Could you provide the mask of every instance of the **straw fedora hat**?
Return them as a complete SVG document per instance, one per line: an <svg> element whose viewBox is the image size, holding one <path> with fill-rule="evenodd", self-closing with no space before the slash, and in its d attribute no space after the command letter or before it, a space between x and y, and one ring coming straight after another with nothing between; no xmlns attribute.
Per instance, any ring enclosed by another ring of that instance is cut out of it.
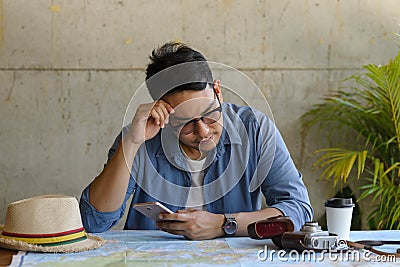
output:
<svg viewBox="0 0 400 267"><path fill-rule="evenodd" d="M61 253L79 252L94 249L99 247L105 243L104 239L86 233L82 225L78 202L74 197L63 195L43 195L14 202L9 205L7 210L4 227L0 227L0 247L8 249L29 251Z"/></svg>

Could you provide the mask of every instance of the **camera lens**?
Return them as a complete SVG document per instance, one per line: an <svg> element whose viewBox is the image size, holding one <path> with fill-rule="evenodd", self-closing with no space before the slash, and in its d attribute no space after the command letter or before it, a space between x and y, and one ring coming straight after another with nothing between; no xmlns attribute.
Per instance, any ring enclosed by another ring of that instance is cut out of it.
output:
<svg viewBox="0 0 400 267"><path fill-rule="evenodd" d="M318 232L322 231L321 227L319 226L318 222L306 222L303 226L301 230L301 231L306 232Z"/></svg>

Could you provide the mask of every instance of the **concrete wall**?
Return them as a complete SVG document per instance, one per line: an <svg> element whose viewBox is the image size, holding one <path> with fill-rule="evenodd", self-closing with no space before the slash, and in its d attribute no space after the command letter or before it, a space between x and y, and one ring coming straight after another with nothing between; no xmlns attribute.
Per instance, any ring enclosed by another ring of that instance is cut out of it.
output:
<svg viewBox="0 0 400 267"><path fill-rule="evenodd" d="M302 140L298 118L331 89L336 88L340 80L352 73L360 71L361 65L368 63L383 64L397 53L398 49L393 33L400 30L400 0L392 0L268 1L200 1L76 0L72 1L48 0L0 0L0 222L2 224L8 202L40 194L61 193L79 197L82 189L101 171L109 147L121 128L124 114L131 97L144 80L144 70L151 50L169 40L181 40L203 52L210 61L223 63L243 71L259 86L269 101L275 120L283 135L298 167L303 173L317 217L323 213L322 201L333 194L332 184L318 180L319 171L311 169L313 149L323 141L313 138Z"/></svg>

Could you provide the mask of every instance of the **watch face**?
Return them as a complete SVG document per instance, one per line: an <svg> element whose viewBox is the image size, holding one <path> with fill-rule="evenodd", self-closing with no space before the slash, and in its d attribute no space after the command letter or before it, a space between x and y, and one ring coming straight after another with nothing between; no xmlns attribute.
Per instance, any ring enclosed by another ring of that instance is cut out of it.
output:
<svg viewBox="0 0 400 267"><path fill-rule="evenodd" d="M227 221L224 227L225 232L227 235L231 235L236 233L237 229L237 224L235 220L227 220Z"/></svg>

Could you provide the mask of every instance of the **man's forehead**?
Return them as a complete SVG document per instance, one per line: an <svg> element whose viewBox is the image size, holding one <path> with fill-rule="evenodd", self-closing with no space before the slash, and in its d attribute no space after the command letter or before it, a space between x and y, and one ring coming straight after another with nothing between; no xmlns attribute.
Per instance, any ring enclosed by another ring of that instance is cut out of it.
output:
<svg viewBox="0 0 400 267"><path fill-rule="evenodd" d="M164 99L167 102L174 108L183 107L189 105L200 105L209 103L213 101L214 97L214 92L212 88L206 88L208 89L200 90L186 90L174 93L170 95L165 96Z"/></svg>
<svg viewBox="0 0 400 267"><path fill-rule="evenodd" d="M203 98L190 99L179 104L178 106L174 107L176 117L177 116L190 114L193 115L200 115L205 113L209 111L214 107L215 107L215 100L211 98L207 98L203 97Z"/></svg>
<svg viewBox="0 0 400 267"><path fill-rule="evenodd" d="M176 106L173 106L175 112L172 116L176 119L180 120L191 119L195 117L200 116L216 107L216 102L215 98L205 97L197 97L199 98L195 98L189 99L180 103Z"/></svg>

